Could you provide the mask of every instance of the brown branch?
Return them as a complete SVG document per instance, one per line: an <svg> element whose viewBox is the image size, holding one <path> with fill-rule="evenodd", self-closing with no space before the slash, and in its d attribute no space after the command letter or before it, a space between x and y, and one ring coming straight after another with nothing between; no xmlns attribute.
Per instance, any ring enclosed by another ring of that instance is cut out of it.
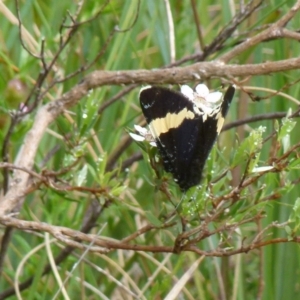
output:
<svg viewBox="0 0 300 300"><path fill-rule="evenodd" d="M165 84L169 83L174 84L180 84L197 80L204 80L212 77L229 78L243 76L263 75L272 73L298 69L300 66L300 58L292 58L284 60L256 64L236 65L226 65L222 63L214 61L212 62L202 62L194 64L190 66L171 68L156 70L117 71L96 71L87 76L83 83L88 84L90 89L105 85L117 85L134 83L145 84L143 83L156 84Z"/></svg>
<svg viewBox="0 0 300 300"><path fill-rule="evenodd" d="M15 165L29 169L31 169L33 165L36 152L41 139L46 129L53 120L66 109L74 105L88 93L91 89L108 84L114 85L137 83L151 83L155 84L168 83L182 83L202 78L215 77L227 77L255 75L270 74L268 73L300 68L300 58L294 58L275 62L268 62L260 64L241 65L227 65L214 62L204 62L181 68L173 68L157 70L119 71L96 71L87 76L82 83L74 87L60 98L41 107L37 113L32 127L25 138L21 149L16 160ZM0 215L12 211L18 206L22 205L24 193L29 175L23 172L16 171L9 190L0 204Z"/></svg>
<svg viewBox="0 0 300 300"><path fill-rule="evenodd" d="M286 70L299 69L300 65L300 58L293 58L279 61L245 65L241 66L237 65L226 65L220 62L228 60L242 51L247 47L252 46L260 41L274 36L274 31L277 35L282 32L282 27L295 15L299 8L300 4L299 0L291 10L278 21L261 33L236 47L226 55L222 56L219 62L209 62L197 63L190 66L179 68L169 68L150 71L146 70L132 71L96 71L87 76L82 83L76 86L59 99L40 108L37 114L33 126L25 138L23 146L19 153L18 157L15 164L31 170L38 145L45 130L50 123L65 109L74 105L92 89L108 84L112 85L129 84L133 83L137 84L146 82L155 84L166 83L183 83L189 81L205 79L212 77L230 77L269 74L273 72L278 72ZM24 192L29 175L23 172L16 171L9 190L0 205L0 214L15 210L22 205ZM76 25L72 30L72 34L69 34L67 41L72 36L76 29ZM53 63L60 52L59 50L52 62ZM50 63L49 67L53 66Z"/></svg>
<svg viewBox="0 0 300 300"><path fill-rule="evenodd" d="M157 246L133 245L129 245L127 242L115 241L111 239L105 239L93 234L85 234L79 231L73 230L69 228L60 226L55 226L40 222L31 221L19 220L13 217L6 215L8 216L0 216L0 223L4 225L24 230L47 232L60 241L69 246L74 247L81 249L86 249L89 245L85 246L85 245L78 242L80 241L88 244L93 243L93 248L89 249L94 252L106 253L112 249L134 250L138 251L161 252L173 252L173 247L163 246Z"/></svg>
<svg viewBox="0 0 300 300"><path fill-rule="evenodd" d="M200 255L203 255L209 257L220 257L231 256L242 253L247 253L252 250L254 249L258 249L272 244L287 243L289 242L300 243L300 237L295 237L291 239L289 238L275 238L264 242L258 243L254 245L251 244L247 246L243 246L237 249L229 251L223 250L219 250L205 251L201 250L195 246L191 246L188 248L183 250L187 251L194 252Z"/></svg>
<svg viewBox="0 0 300 300"><path fill-rule="evenodd" d="M35 177L39 179L40 180L45 180L45 178L43 178L43 176L35 172L30 169L27 169L23 167L17 166L13 164L7 163L0 163L0 169L3 168L5 168L15 170L19 170L27 173L33 177Z"/></svg>
<svg viewBox="0 0 300 300"><path fill-rule="evenodd" d="M158 246L134 244L129 244L127 239L123 240L126 242L103 238L93 234L87 234L61 226L55 226L40 222L20 220L10 216L0 216L0 223L3 225L25 230L47 232L60 241L70 246L85 250L88 246L90 252L106 253L111 250L116 249L153 252L158 253L174 253L174 248L170 246ZM248 246L243 245L242 247L231 251L227 251L222 249L207 251L201 250L194 245L188 244L182 247L182 251L188 251L195 252L202 255L209 256L216 256L218 257L234 255L240 253L246 253L251 250L263 247L271 244L291 242L300 243L300 237L288 238L277 238L264 241L250 243ZM144 229L149 230L156 228L151 225L144 228ZM280 227L284 224L272 224L270 226ZM93 247L89 247L89 243L93 243ZM138 234L146 232L144 230Z"/></svg>
<svg viewBox="0 0 300 300"><path fill-rule="evenodd" d="M300 41L300 36L299 32L295 32L287 29L285 28L283 28L282 31L283 36L286 37L297 40L298 41Z"/></svg>
<svg viewBox="0 0 300 300"><path fill-rule="evenodd" d="M201 29L201 23L198 14L197 10L197 6L195 0L191 0L191 5L193 13L194 21L196 29L198 40L200 47L201 51L202 50L205 48L205 45L202 32Z"/></svg>
<svg viewBox="0 0 300 300"><path fill-rule="evenodd" d="M128 86L127 87L119 92L110 99L106 101L99 107L98 112L100 114L102 114L106 108L113 104L114 103L122 97L126 95L131 91L138 86L137 84L133 84Z"/></svg>
<svg viewBox="0 0 300 300"><path fill-rule="evenodd" d="M242 125L247 124L254 122L265 120L281 119L287 116L287 112L274 112L276 113L261 114L239 120L234 121L227 124L222 128L222 131L225 131ZM295 116L293 113L293 118L297 118L300 117L299 112L298 110L298 112Z"/></svg>
<svg viewBox="0 0 300 300"><path fill-rule="evenodd" d="M122 139L119 144L115 149L109 156L107 161L106 170L108 171L112 170L115 163L118 157L123 153L125 149L127 149L129 145L133 142L133 139L128 135L123 138Z"/></svg>
<svg viewBox="0 0 300 300"><path fill-rule="evenodd" d="M139 153L135 153L130 157L122 162L120 169L123 171L127 168L128 168L135 162L143 159L143 156L141 152L137 152Z"/></svg>
<svg viewBox="0 0 300 300"><path fill-rule="evenodd" d="M84 234L68 228L51 226L43 223L19 220L3 214L13 211L18 211L23 203L23 198L28 190L28 178L42 176L32 171L31 172L40 141L47 127L67 108L75 105L88 93L90 89L105 85L131 84L136 85L144 83L160 84L165 83L180 83L213 77L224 77L231 78L238 76L260 75L300 68L300 58L294 58L280 61L240 66L236 65L226 65L222 63L230 60L235 56L261 41L266 41L275 37L288 37L299 41L299 34L288 30L283 27L295 14L299 8L299 0L292 10L263 32L259 39L259 34L238 46L223 56L219 62L201 63L181 68L167 68L159 70L119 71L114 72L106 71L96 71L87 76L82 83L73 88L59 99L40 108L37 113L33 126L26 136L15 163L17 167L12 177L7 195L0 202L0 223L23 230L32 230L48 232L67 245L67 249L79 248L80 249L87 249L83 243L94 243L90 250L103 253L112 249L129 249L139 251L162 252L174 252L174 247L167 247L136 245L129 245L128 242L133 240L138 236L158 227L148 225L121 241L114 241L103 239L97 236ZM286 239L275 239L262 242L258 235L254 241L249 245L230 251L219 249L211 251L202 251L204 256L227 256L239 253L245 253L253 249L261 248L269 244L291 241ZM252 180L244 181L242 185L231 194L218 198L216 206L227 197L234 197L239 191L259 178L263 173ZM188 243L182 247L182 251L192 251L198 254L200 250L193 243ZM110 166L114 165L116 159L125 148L121 148L110 157ZM223 230L232 230L225 226L209 234L216 234ZM112 97L102 108L106 107L116 100ZM295 237L292 241L299 243L300 237ZM197 238L204 238L207 232ZM213 217L217 217L219 212L216 212ZM133 156L132 160L140 158ZM42 57L44 52L42 43ZM46 63L43 68L47 70ZM75 23L74 29L78 28ZM278 160L286 159L282 157Z"/></svg>
<svg viewBox="0 0 300 300"><path fill-rule="evenodd" d="M36 58L40 59L41 57L39 55L35 54L31 51L29 49L25 44L23 38L23 36L22 31L23 27L20 14L19 1L17 0L15 0L16 14L18 22L19 32L19 39L22 46L25 51L29 53L28 54L35 58Z"/></svg>
<svg viewBox="0 0 300 300"><path fill-rule="evenodd" d="M98 18L102 13L110 1L111 0L106 0L102 5L98 11L90 18L84 21L80 22L76 22L76 26L81 26L81 25L89 23L94 20ZM74 15L74 16L71 17L72 20L74 20L78 19L79 14L82 9L82 5L80 6L79 6L77 10ZM71 28L75 25L62 25L63 28Z"/></svg>
<svg viewBox="0 0 300 300"><path fill-rule="evenodd" d="M263 278L264 270L264 261L263 248L259 248L259 275L258 286L257 299L262 299L263 292L264 288L264 276ZM261 231L262 233L262 220L258 220L257 223L257 227L260 233Z"/></svg>
<svg viewBox="0 0 300 300"><path fill-rule="evenodd" d="M101 207L98 200L93 200L89 206L87 210L83 219L83 223L80 230L81 232L86 233L90 231L95 225L100 215L107 205L109 205L109 201L106 201ZM58 265L62 262L72 253L75 248L70 246L66 246L55 258L55 264ZM30 277L21 283L19 283L19 287L20 291L21 291L27 288L33 283L34 277ZM12 288L0 293L0 299L6 299L7 297L15 294L15 288ZM50 264L47 264L44 268L42 275L44 275L50 272L52 268ZM14 229L11 227L6 227L10 230ZM1 249L1 255L2 253L2 247ZM2 259L2 255L0 258Z"/></svg>
<svg viewBox="0 0 300 300"><path fill-rule="evenodd" d="M252 0L248 2L246 6L241 9L240 12L235 15L232 19L230 23L230 24L223 28L216 38L204 49L204 53L209 54L216 52L217 50L222 48L224 43L228 40L229 37L233 35L239 25L244 21L249 19L251 15L255 12L262 3L263 2L262 0L256 1Z"/></svg>
<svg viewBox="0 0 300 300"><path fill-rule="evenodd" d="M76 165L78 162L77 160L68 167L64 168L57 172L49 171L44 170L41 174L35 172L29 169L23 167L19 167L12 164L6 163L0 163L0 169L3 168L22 171L40 180L32 184L32 187L28 185L27 187L26 194L31 192L36 189L36 186L43 184L52 189L59 191L76 191L87 192L96 195L107 194L106 188L97 188L85 186L74 186L65 181L59 180L58 176L70 171L71 171L72 166Z"/></svg>
<svg viewBox="0 0 300 300"><path fill-rule="evenodd" d="M298 0L294 6L282 17L276 22L260 33L247 40L241 44L236 46L232 50L225 54L218 59L226 63L246 50L252 47L265 40L276 37L283 37L286 32L283 29L286 25L295 15L299 11L300 7L300 0Z"/></svg>

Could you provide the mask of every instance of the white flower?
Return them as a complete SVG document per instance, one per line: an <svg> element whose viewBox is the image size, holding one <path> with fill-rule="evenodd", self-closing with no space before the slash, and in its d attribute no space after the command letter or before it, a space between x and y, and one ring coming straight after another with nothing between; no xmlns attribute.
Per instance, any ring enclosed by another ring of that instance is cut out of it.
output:
<svg viewBox="0 0 300 300"><path fill-rule="evenodd" d="M195 100L194 99L194 95L195 93L192 88L191 88L187 85L182 85L181 88L181 93L185 96L191 101Z"/></svg>
<svg viewBox="0 0 300 300"><path fill-rule="evenodd" d="M154 138L150 131L147 129L138 125L134 125L135 129L139 134L140 135L133 133L129 133L131 137L135 140L139 142L145 141L149 142L151 146L155 147L157 146Z"/></svg>
<svg viewBox="0 0 300 300"><path fill-rule="evenodd" d="M196 86L196 89L195 89L198 95L206 100L207 102L212 103L216 103L220 101L222 97L222 93L217 91L218 92L214 92L210 93L209 90L205 84L200 84Z"/></svg>
<svg viewBox="0 0 300 300"><path fill-rule="evenodd" d="M183 85L181 88L181 93L196 105L197 108L200 108L203 113L210 114L218 104L220 101L222 97L222 93L220 92L214 92L210 93L208 87L204 84L200 84L196 86L195 91L187 85Z"/></svg>

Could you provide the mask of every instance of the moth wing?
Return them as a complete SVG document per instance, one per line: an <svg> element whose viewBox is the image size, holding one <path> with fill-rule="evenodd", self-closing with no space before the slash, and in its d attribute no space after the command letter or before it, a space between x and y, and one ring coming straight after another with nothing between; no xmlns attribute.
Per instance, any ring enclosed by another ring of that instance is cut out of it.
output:
<svg viewBox="0 0 300 300"><path fill-rule="evenodd" d="M175 180L180 186L185 185L185 181L189 181L189 174L195 151L196 141L199 135L199 121L202 122L193 111L193 103L181 94L165 88L157 87L149 87L141 91L140 96L140 101L143 113L151 131L156 140L158 148L162 158L165 170L173 174Z"/></svg>
<svg viewBox="0 0 300 300"><path fill-rule="evenodd" d="M183 191L184 191L195 185L199 184L204 166L208 156L215 141L222 128L223 124L235 91L234 86L230 86L227 90L220 105L215 108L211 114L198 114L194 112L194 103L181 94L165 88L157 87L148 87L141 90L140 95L140 101L143 113L152 133L156 140L159 151L162 157L165 170L173 174L174 179Z"/></svg>

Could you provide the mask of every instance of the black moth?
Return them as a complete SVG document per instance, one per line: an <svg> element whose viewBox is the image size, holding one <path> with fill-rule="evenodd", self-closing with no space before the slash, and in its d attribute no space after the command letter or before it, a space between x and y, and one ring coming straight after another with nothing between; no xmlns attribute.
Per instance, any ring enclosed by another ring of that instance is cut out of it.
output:
<svg viewBox="0 0 300 300"><path fill-rule="evenodd" d="M187 95L162 87L149 86L142 89L140 93L140 102L142 110L158 148L163 161L163 165L166 171L172 173L175 181L183 192L187 191L191 187L199 184L204 166L213 145L222 128L223 124L235 91L235 87L231 86L227 89L221 102L213 105L205 100L205 98L192 91L190 95Z"/></svg>

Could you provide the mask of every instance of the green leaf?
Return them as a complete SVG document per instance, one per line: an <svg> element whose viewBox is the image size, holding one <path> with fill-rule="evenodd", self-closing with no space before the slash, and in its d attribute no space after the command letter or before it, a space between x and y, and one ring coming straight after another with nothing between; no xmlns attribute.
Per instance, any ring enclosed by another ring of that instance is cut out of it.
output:
<svg viewBox="0 0 300 300"><path fill-rule="evenodd" d="M289 163L289 169L300 169L300 158L298 159L296 159Z"/></svg>
<svg viewBox="0 0 300 300"><path fill-rule="evenodd" d="M294 128L296 124L297 123L289 118L285 118L283 119L282 120L282 125L279 131L278 136L278 140L282 142L284 152L286 152L290 147L291 142L290 141L290 134L293 128Z"/></svg>
<svg viewBox="0 0 300 300"><path fill-rule="evenodd" d="M88 166L87 168L87 164L85 164L81 170L79 172L77 178L76 183L78 186L82 186L82 184L86 181Z"/></svg>
<svg viewBox="0 0 300 300"><path fill-rule="evenodd" d="M107 161L107 155L105 152L100 158L99 156L97 167L98 174L99 178L103 177L105 174L106 167Z"/></svg>
<svg viewBox="0 0 300 300"><path fill-rule="evenodd" d="M80 144L75 147L74 148L72 153L76 159L77 158L78 158L83 156L86 150L86 143L81 143L83 144Z"/></svg>
<svg viewBox="0 0 300 300"><path fill-rule="evenodd" d="M299 227L300 223L300 198L297 198L295 202L293 207L293 211L290 216L289 221L292 222L296 222Z"/></svg>
<svg viewBox="0 0 300 300"><path fill-rule="evenodd" d="M251 172L252 170L256 165L259 159L260 149L261 151L262 145L262 135L265 130L265 127L261 126L260 127L252 131L248 137L243 141L238 149L235 153L231 167L233 168L234 167L251 158L251 162L249 163L248 172Z"/></svg>
<svg viewBox="0 0 300 300"><path fill-rule="evenodd" d="M124 186L116 186L118 187L114 187L111 191L110 193L113 197L117 197L128 187Z"/></svg>
<svg viewBox="0 0 300 300"><path fill-rule="evenodd" d="M145 214L146 217L149 221L151 223L155 226L161 226L163 224L152 212L146 211Z"/></svg>
<svg viewBox="0 0 300 300"><path fill-rule="evenodd" d="M262 211L267 204L267 202L261 202L254 205L250 205L246 208L243 210L238 210L234 215L232 219L233 220L228 221L228 223L232 223L239 222L247 218L257 215L257 213Z"/></svg>

